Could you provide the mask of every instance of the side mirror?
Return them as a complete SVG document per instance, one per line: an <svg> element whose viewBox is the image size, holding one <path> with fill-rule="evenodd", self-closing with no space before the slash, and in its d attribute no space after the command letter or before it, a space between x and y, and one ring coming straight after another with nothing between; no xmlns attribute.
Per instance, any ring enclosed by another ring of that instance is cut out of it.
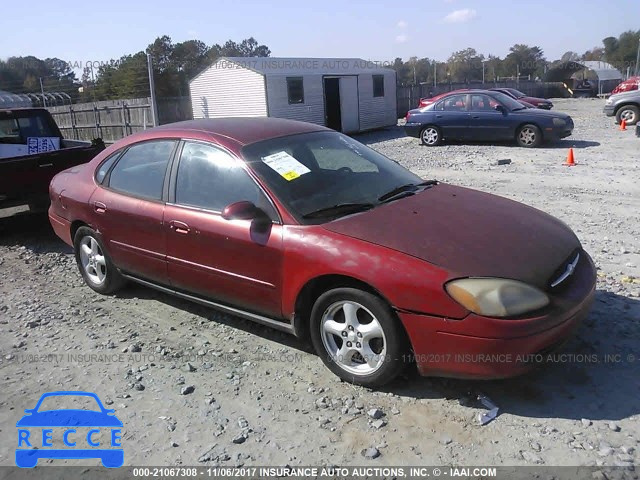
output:
<svg viewBox="0 0 640 480"><path fill-rule="evenodd" d="M507 112L504 106L500 104L496 105L493 109L504 114L505 113Z"/></svg>
<svg viewBox="0 0 640 480"><path fill-rule="evenodd" d="M262 216L266 216L263 211L251 202L247 201L240 201L231 204L225 207L222 213L222 217L227 220L252 220Z"/></svg>
<svg viewBox="0 0 640 480"><path fill-rule="evenodd" d="M34 413L34 409L26 409L23 411L27 414L31 414Z"/></svg>

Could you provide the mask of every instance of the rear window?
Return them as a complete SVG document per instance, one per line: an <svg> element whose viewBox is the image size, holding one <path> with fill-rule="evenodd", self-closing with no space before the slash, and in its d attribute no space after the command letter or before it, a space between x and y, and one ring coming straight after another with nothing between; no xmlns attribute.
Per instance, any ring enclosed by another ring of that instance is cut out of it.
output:
<svg viewBox="0 0 640 480"><path fill-rule="evenodd" d="M59 134L50 123L49 118L42 115L30 115L28 116L21 116L0 118L0 143L19 144L26 144L29 137L57 137Z"/></svg>

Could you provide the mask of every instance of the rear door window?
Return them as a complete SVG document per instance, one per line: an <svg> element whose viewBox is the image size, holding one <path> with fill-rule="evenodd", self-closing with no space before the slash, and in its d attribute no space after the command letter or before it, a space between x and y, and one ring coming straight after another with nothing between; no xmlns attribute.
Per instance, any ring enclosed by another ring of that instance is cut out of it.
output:
<svg viewBox="0 0 640 480"><path fill-rule="evenodd" d="M173 140L157 140L131 145L110 172L108 182L109 188L138 197L154 200L161 200L165 176L168 164L177 141Z"/></svg>
<svg viewBox="0 0 640 480"><path fill-rule="evenodd" d="M449 111L454 111L452 112L461 111L466 111L466 95L454 95L444 99L439 105L442 108L438 108L438 110Z"/></svg>

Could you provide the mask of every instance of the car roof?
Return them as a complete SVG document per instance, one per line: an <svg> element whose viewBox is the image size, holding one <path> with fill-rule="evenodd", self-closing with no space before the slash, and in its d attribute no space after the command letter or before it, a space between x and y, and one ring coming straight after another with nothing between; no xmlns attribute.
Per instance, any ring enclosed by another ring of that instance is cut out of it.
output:
<svg viewBox="0 0 640 480"><path fill-rule="evenodd" d="M466 89L464 90L452 91L442 95L444 98L444 96L460 94L474 94L478 93L495 94L496 92L495 90L491 89Z"/></svg>
<svg viewBox="0 0 640 480"><path fill-rule="evenodd" d="M130 139L137 137L150 138L172 136L195 135L204 139L208 137L224 137L241 145L245 145L272 138L296 134L320 131L333 131L325 127L304 122L272 117L224 117L212 119L197 119L166 124L128 137Z"/></svg>
<svg viewBox="0 0 640 480"><path fill-rule="evenodd" d="M14 113L19 114L36 114L46 112L48 113L48 110L44 108L32 107L18 107L14 108L0 108L0 115L6 116Z"/></svg>

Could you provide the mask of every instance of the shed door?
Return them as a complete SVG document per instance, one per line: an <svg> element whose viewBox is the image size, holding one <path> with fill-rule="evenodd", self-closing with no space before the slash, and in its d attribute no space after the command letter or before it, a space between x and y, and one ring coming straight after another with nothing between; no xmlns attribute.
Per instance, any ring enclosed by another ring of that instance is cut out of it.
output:
<svg viewBox="0 0 640 480"><path fill-rule="evenodd" d="M341 116L342 132L346 133L357 132L360 130L359 121L358 81L356 76L348 76L346 77L340 77L339 81L340 89L340 104Z"/></svg>

